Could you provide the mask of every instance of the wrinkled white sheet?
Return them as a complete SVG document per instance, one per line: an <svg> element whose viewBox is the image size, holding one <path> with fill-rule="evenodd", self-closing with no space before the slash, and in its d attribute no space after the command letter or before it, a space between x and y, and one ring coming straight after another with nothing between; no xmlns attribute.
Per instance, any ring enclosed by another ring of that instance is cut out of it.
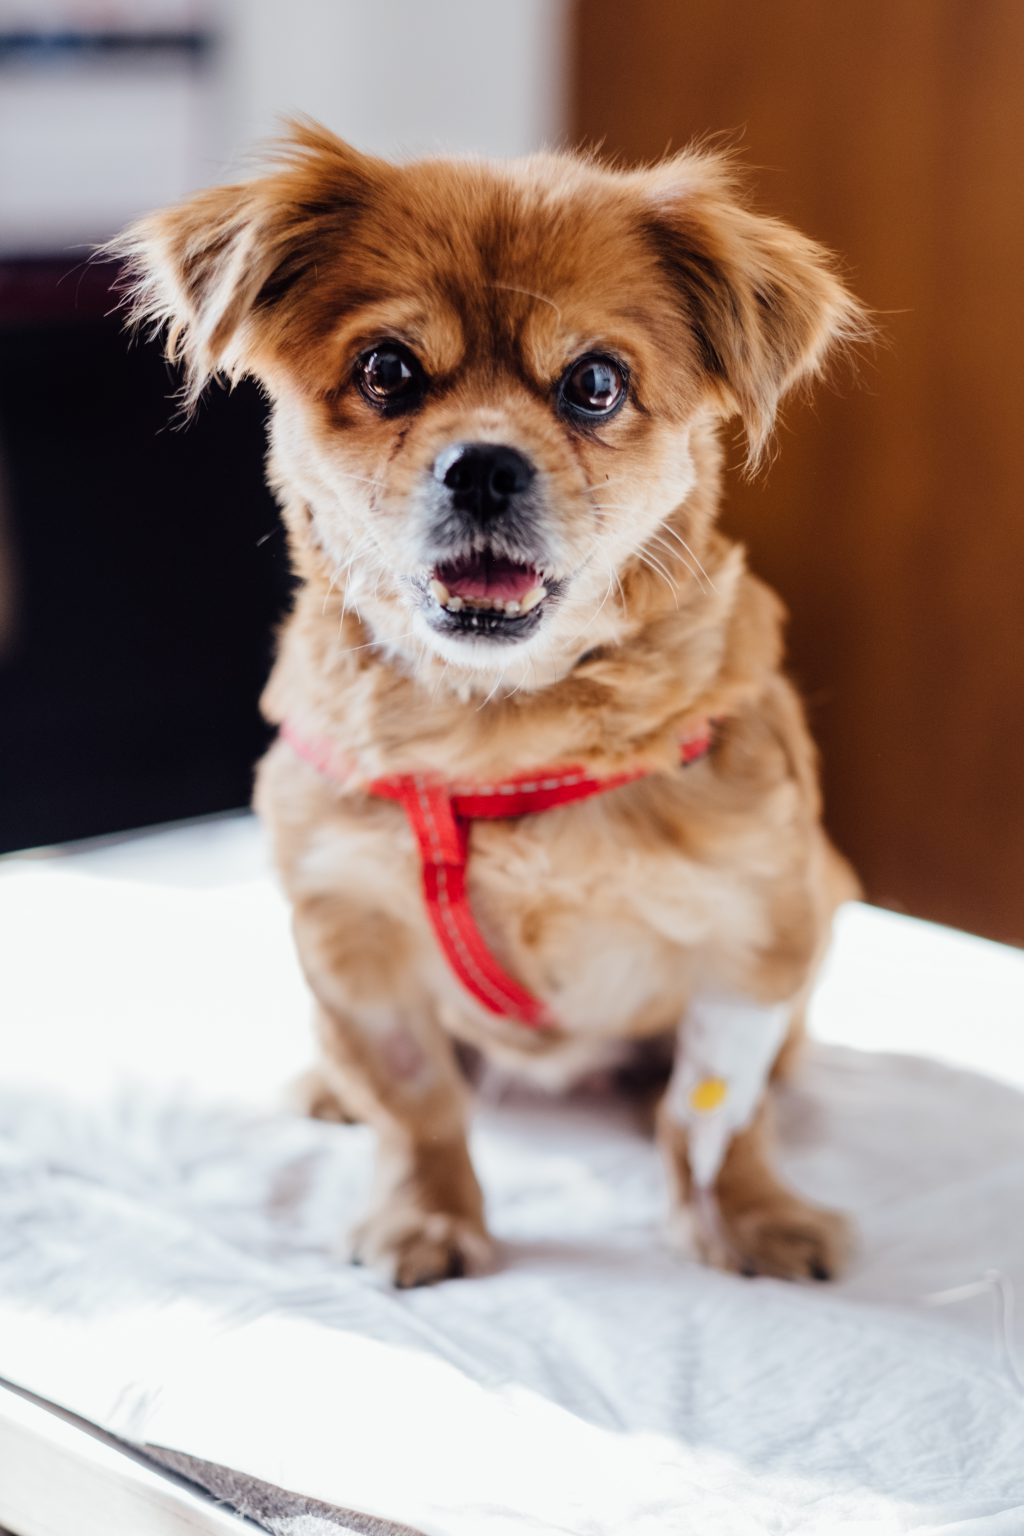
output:
<svg viewBox="0 0 1024 1536"><path fill-rule="evenodd" d="M395 1295L331 1251L366 1195L370 1148L365 1130L309 1124L278 1109L281 1084L308 1061L307 1003L292 960L285 907L265 876L259 834L245 817L176 830L69 857L7 861L0 876L0 1373L132 1439L170 1446L324 1500L406 1522L431 1536L487 1536L493 1532L714 1536L935 1533L951 1536L1022 1536L1024 1522L1024 1335L1010 1315L1015 1294L1024 1305L1024 955L863 907L847 908L812 1017L816 1045L781 1110L784 1169L808 1193L856 1212L862 1244L841 1285L796 1287L717 1275L670 1249L662 1233L666 1191L656 1154L621 1107L602 1101L534 1102L518 1094L480 1109L473 1142L503 1260L494 1276Z"/></svg>

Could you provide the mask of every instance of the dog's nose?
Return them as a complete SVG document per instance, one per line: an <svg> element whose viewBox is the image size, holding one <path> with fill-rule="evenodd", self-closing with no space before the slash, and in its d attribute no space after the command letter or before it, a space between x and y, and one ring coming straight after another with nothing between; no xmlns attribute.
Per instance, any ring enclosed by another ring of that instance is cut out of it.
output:
<svg viewBox="0 0 1024 1536"><path fill-rule="evenodd" d="M535 476L534 467L522 453L508 446L485 443L459 443L451 446L440 455L434 465L434 477L451 492L456 506L484 518L491 517L505 511L511 498L527 490Z"/></svg>

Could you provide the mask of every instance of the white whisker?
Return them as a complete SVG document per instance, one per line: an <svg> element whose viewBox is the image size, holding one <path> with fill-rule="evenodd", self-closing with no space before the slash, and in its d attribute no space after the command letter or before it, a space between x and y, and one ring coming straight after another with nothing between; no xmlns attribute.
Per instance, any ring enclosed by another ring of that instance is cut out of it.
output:
<svg viewBox="0 0 1024 1536"><path fill-rule="evenodd" d="M662 579L672 593L675 605L678 609L679 603L678 588L661 562L648 551L642 549L634 552L634 557Z"/></svg>
<svg viewBox="0 0 1024 1536"><path fill-rule="evenodd" d="M715 584L694 550L672 525L666 522L661 525L661 532L669 535L675 539L693 561L711 591L717 591Z"/></svg>
<svg viewBox="0 0 1024 1536"><path fill-rule="evenodd" d="M583 486L583 492L589 495L594 492L603 491L610 485L614 485L626 481L634 481L636 477L623 475L609 477L601 482Z"/></svg>
<svg viewBox="0 0 1024 1536"><path fill-rule="evenodd" d="M491 689L483 700L477 707L477 712L482 711L495 695L505 680L507 673L507 667L499 675Z"/></svg>
<svg viewBox="0 0 1024 1536"><path fill-rule="evenodd" d="M371 477L362 476L343 470L333 470L332 473L341 474L345 479L379 488L384 487L386 483L383 479Z"/></svg>
<svg viewBox="0 0 1024 1536"><path fill-rule="evenodd" d="M516 686L505 696L506 700L510 699L524 687L527 680L525 675ZM532 657L525 657L526 664L531 681L534 673L534 661Z"/></svg>
<svg viewBox="0 0 1024 1536"><path fill-rule="evenodd" d="M435 655L434 660L441 660L442 665L431 692L431 702L435 703L442 684L446 679L448 671L451 665L450 658L446 657L437 658Z"/></svg>
<svg viewBox="0 0 1024 1536"><path fill-rule="evenodd" d="M552 308L561 321L563 318L562 311L555 301L544 295L528 289L514 285L497 282L491 282L487 285L493 288L516 293L532 298L537 301L545 304Z"/></svg>
<svg viewBox="0 0 1024 1536"><path fill-rule="evenodd" d="M668 523L664 521L649 537L663 547L671 558L680 560L699 583L710 591L717 591L715 584L695 552L679 532ZM633 507L628 503L600 502L591 502L592 508L599 513L614 511L633 511ZM678 553L665 544L663 537L666 533L671 536L679 546L682 553ZM667 574L662 566L662 571L667 579Z"/></svg>
<svg viewBox="0 0 1024 1536"><path fill-rule="evenodd" d="M612 576L609 576L603 598L595 611L581 629L571 637L571 642L575 643L585 634L596 621L605 607L613 589L613 583ZM612 574L617 581L617 573L613 572Z"/></svg>
<svg viewBox="0 0 1024 1536"><path fill-rule="evenodd" d="M389 646L395 645L403 641L416 638L415 631L410 631L394 637L389 636L376 638L357 646L350 647L342 651L341 655L350 655L369 648L385 649Z"/></svg>
<svg viewBox="0 0 1024 1536"><path fill-rule="evenodd" d="M650 535L650 540L654 542L665 551L669 561L681 561L703 591L708 590L705 580L698 569L685 555L681 554L665 541L658 531Z"/></svg>

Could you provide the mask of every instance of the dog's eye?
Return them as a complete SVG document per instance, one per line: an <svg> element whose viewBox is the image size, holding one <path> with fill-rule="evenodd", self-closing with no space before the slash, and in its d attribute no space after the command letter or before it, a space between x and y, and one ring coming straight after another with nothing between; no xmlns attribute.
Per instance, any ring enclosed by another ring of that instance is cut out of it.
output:
<svg viewBox="0 0 1024 1536"><path fill-rule="evenodd" d="M410 350L397 343L384 343L363 354L357 361L355 372L356 382L363 396L374 406L384 409L406 408L414 403L422 393L425 381L422 369Z"/></svg>
<svg viewBox="0 0 1024 1536"><path fill-rule="evenodd" d="M576 361L565 374L559 390L560 403L572 412L587 417L608 417L616 411L626 396L626 376L623 367L611 358L598 355L588 355Z"/></svg>

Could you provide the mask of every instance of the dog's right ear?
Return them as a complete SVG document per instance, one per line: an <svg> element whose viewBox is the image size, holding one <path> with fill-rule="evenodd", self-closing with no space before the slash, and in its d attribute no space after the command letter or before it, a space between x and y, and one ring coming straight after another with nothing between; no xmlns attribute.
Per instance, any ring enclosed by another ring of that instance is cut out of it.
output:
<svg viewBox="0 0 1024 1536"><path fill-rule="evenodd" d="M130 322L167 333L167 356L185 367L185 404L193 404L212 375L219 374L233 382L248 373L257 372L261 350L273 341L274 324L289 296L315 268L316 255L325 240L337 242L370 195L373 184L387 168L381 162L365 156L315 124L297 121L274 151L270 172L250 181L204 190L181 204L140 219L101 251L125 263L125 293Z"/></svg>
<svg viewBox="0 0 1024 1536"><path fill-rule="evenodd" d="M758 464L772 429L781 399L797 382L820 373L828 356L872 337L872 326L867 312L846 288L828 251L786 224L752 211L738 186L730 157L699 149L685 152L662 164L633 175L647 199L646 232L688 320L703 377L724 413L740 415L748 438L748 467Z"/></svg>

